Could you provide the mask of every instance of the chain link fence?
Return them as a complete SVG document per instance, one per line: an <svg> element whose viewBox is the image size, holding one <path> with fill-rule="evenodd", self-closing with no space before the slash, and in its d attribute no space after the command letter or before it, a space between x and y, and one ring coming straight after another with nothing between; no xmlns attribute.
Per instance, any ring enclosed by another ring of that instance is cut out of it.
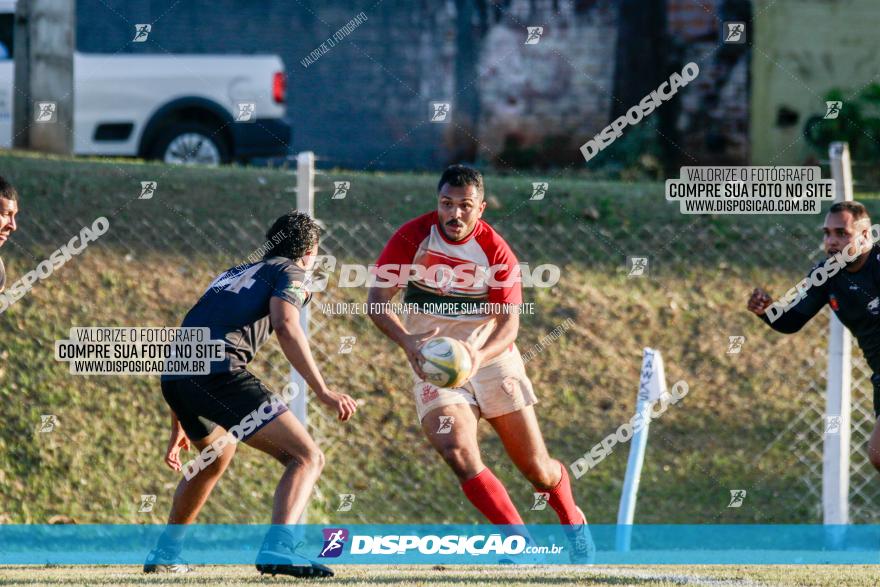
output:
<svg viewBox="0 0 880 587"><path fill-rule="evenodd" d="M585 267L615 275L618 281L625 281L627 254L647 254L650 259L650 283L664 291L692 288L701 277L693 271L718 271L729 280L747 284L756 275L772 274L779 294L808 269L811 260L820 254L813 221L791 226L752 227L739 225L718 226L702 223L683 232L680 226L645 226L635 230L611 230L598 225L559 225L536 231L535 226L507 221L494 226L508 240L521 261L528 260L533 267L539 263L554 262L582 277L577 268ZM761 471L764 457L783 450L791 455L783 461L798 484L761 514L763 520L795 520L821 523L822 447L824 435L825 373L829 309L823 310L799 335L796 347L801 351L769 378L772 384L765 389L754 389L755 395L772 394L782 385L791 389L795 397L794 418L786 422L759 453L749 460L755 471ZM880 490L874 469L868 460L866 446L874 424L870 371L857 348L853 352L850 517L854 523L873 523ZM321 253L372 263L395 228L387 223L340 223L327 220ZM778 337L760 324L747 346L751 353L771 352ZM636 358L605 353L601 355L606 371L632 374ZM722 338L737 332L726 327L726 321L709 307L693 308L699 319L714 323ZM773 471L766 471L742 482L758 491ZM613 383L628 400L633 383L619 380ZM318 325L315 335L320 339L328 320L316 314L312 321ZM324 294L329 303L345 301L332 286ZM556 436L554 449L565 443L584 443L584 438L566 439ZM713 382L715 372L701 372L697 383ZM744 313L744 297L734 302L732 312ZM715 368L722 372L730 367L717 362ZM750 411L757 412L765 408L755 404ZM674 450L689 450L677 442ZM690 279L676 280L675 275L687 275ZM527 332L523 334L528 340L537 336ZM748 422L743 422L743 432L748 434ZM742 296L749 293L741 289L735 293ZM441 510L453 504L437 504ZM597 388L605 387L600 380L595 382ZM787 346L788 336L778 346ZM586 355L575 360L591 360ZM601 339L601 332L590 335ZM572 454L570 445L563 452ZM323 347L334 347L326 341Z"/></svg>
<svg viewBox="0 0 880 587"><path fill-rule="evenodd" d="M821 474L828 309L795 336L778 337L744 310L750 286L765 285L778 296L802 276L819 253L815 218L747 223L687 218L674 225L609 226L600 220L558 223L538 228L521 214L491 222L523 262L559 264L563 276L558 287L525 291L539 311L523 318L518 345L523 354L569 317L574 326L526 365L541 400L537 410L551 453L567 465L629 418L634 408L642 346L651 346L664 352L669 383L684 378L693 393L652 428L637 522L708 522L728 520L727 491L745 487L755 498L747 522L821 522ZM221 214L208 214L184 200L157 202L142 210L137 202L66 214L21 215L20 229L4 250L11 280L33 268L97 216L108 215L111 230L16 304L16 311L0 316L11 337L36 338L43 361L72 325L174 325L217 273L240 262L261 245L271 220L291 206L289 199L257 207L247 200ZM479 522L451 474L421 435L410 395L410 375L402 352L382 336L364 314L326 315L321 309L337 303L366 301L365 288L340 289L335 275L312 307L310 333L319 363L334 386L360 398L361 408L354 421L345 427L312 401L308 423L329 461L309 512L310 519L358 522ZM121 410L112 425L89 421L89 406L105 393L116 402L128 397L152 410L164 410L154 378L74 378L56 366L51 384L61 390L84 386L93 391L85 406L65 406L63 395L46 394L47 381L28 377L28 358L9 356L4 387L15 396L41 398L40 411L66 410L71 446L83 445L89 430L140 425L140 413ZM851 485L851 521L874 522L879 487L865 449L873 424L870 373L858 350L854 350ZM350 263L372 264L397 226L378 215L359 221L335 220L324 195L316 201L316 215L325 226L320 252ZM593 473L575 482L575 491L597 522L613 522L628 447L621 447ZM230 520L259 522L277 476L271 465L250 465L234 474L228 492L239 497L221 507ZM529 508L533 490L512 467L489 427L480 428L484 460L496 469L520 507ZM277 389L289 379L290 368L274 341L260 353L253 371ZM94 483L115 485L133 495L169 493L166 486L110 474ZM18 447L9 454L8 478L26 474L14 467L36 466L45 458ZM647 255L650 269L641 279L628 276L627 256ZM26 435L36 425L31 414L17 411L8 425ZM729 336L746 335L746 342L738 356L728 352ZM529 512L530 522L553 523L553 512ZM662 486L685 487L680 496L663 493ZM157 454L165 445L153 438L148 452ZM695 444L693 438L709 439L710 447ZM86 461L76 474L89 475ZM82 430L70 425L79 417Z"/></svg>

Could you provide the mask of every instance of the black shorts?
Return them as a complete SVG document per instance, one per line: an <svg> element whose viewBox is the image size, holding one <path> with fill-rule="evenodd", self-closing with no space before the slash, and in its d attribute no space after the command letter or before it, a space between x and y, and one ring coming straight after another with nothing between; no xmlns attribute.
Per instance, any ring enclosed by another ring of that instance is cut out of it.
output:
<svg viewBox="0 0 880 587"><path fill-rule="evenodd" d="M235 436L240 440L245 440L288 409L256 376L244 370L162 381L161 385L164 398L178 418L189 440L199 440L208 436L218 424L230 433L235 426L240 433Z"/></svg>

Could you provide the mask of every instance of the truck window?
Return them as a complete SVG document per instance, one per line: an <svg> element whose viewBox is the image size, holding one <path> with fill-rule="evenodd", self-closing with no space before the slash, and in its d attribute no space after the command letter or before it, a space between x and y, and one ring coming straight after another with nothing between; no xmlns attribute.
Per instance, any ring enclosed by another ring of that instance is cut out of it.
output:
<svg viewBox="0 0 880 587"><path fill-rule="evenodd" d="M14 50L13 43L14 17L13 13L0 14L0 60L12 59Z"/></svg>

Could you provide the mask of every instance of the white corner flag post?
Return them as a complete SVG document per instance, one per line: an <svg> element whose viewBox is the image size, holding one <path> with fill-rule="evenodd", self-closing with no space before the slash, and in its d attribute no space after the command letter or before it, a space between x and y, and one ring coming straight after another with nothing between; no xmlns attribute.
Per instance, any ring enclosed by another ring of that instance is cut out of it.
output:
<svg viewBox="0 0 880 587"><path fill-rule="evenodd" d="M628 461L620 503L617 521L616 550L625 552L630 550L632 527L641 473L647 444L650 420L649 414L654 404L667 389L662 357L659 351L645 347L644 351L635 413L642 414L643 425L638 431L634 431L632 436Z"/></svg>
<svg viewBox="0 0 880 587"><path fill-rule="evenodd" d="M851 398L851 335L832 311L830 321L825 418L823 424L824 441L823 452L823 523L827 525L844 525L849 523L849 489ZM844 142L833 142L829 148L831 173L835 184L835 202L853 200L852 176L848 144Z"/></svg>

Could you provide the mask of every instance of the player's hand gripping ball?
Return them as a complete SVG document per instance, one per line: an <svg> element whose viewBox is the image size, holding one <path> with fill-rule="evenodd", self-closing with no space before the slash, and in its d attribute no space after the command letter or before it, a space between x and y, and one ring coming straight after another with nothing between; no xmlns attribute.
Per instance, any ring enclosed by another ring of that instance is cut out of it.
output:
<svg viewBox="0 0 880 587"><path fill-rule="evenodd" d="M471 357L463 343L450 337L435 337L426 342L421 349L421 353L424 359L422 370L428 375L428 381L439 387L457 387L465 382L472 368Z"/></svg>

